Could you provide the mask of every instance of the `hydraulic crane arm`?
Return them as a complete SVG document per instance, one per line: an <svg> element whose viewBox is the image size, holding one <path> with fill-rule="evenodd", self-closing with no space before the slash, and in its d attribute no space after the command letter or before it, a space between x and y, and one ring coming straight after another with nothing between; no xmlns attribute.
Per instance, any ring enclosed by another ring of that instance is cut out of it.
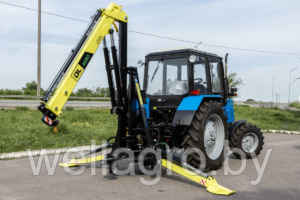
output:
<svg viewBox="0 0 300 200"><path fill-rule="evenodd" d="M115 22L119 22L128 23L128 17L126 13L122 10L122 6L116 5L118 4L110 3L106 9L98 9L87 29L80 40L76 47L72 51L70 55L61 69L47 91L44 96L41 100L41 105L37 107L44 115L42 121L51 126L54 126L58 124L58 121L55 121L56 117L62 115L62 109L86 68L103 39L108 34L112 24L116 27ZM53 97L51 96L54 91Z"/></svg>

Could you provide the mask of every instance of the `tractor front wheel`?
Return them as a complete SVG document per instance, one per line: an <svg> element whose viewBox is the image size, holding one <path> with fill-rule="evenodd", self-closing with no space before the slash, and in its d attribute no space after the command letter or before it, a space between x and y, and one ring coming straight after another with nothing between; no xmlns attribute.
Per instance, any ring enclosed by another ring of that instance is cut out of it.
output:
<svg viewBox="0 0 300 200"><path fill-rule="evenodd" d="M204 171L215 170L221 167L224 160L224 140L228 140L228 131L226 117L222 108L220 104L219 106L216 101L205 102L200 106L195 115L191 125L189 129L184 136L182 145L185 151L192 148L200 149L205 156L206 163ZM199 155L195 153L191 153L187 159L187 163L197 168L198 168L201 162Z"/></svg>
<svg viewBox="0 0 300 200"><path fill-rule="evenodd" d="M252 124L248 123L243 125L239 127L232 133L231 138L231 149L234 155L239 158L244 157L234 149L239 149L244 153L246 158L252 158L250 153L254 152L258 156L263 148L264 142L264 137L262 133L258 127Z"/></svg>

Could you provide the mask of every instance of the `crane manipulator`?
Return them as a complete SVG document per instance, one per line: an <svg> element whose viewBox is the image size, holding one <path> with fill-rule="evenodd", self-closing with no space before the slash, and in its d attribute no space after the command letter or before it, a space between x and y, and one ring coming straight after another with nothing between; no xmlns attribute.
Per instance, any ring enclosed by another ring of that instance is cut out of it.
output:
<svg viewBox="0 0 300 200"><path fill-rule="evenodd" d="M118 114L118 129L114 142L90 152L89 154L101 151L104 148L112 147L112 151L120 147L128 148L138 155L144 149L148 147L161 151L163 155L161 160L150 154L145 156L144 163L152 166L157 165L161 165L174 171L202 185L210 192L215 194L228 195L236 192L219 185L213 177L206 174L183 161L177 156L170 154L167 150L169 146L165 143L166 148L159 146L158 139L153 139L153 133L160 134L158 128L149 128L146 109L143 105L147 104L145 90L140 89L139 79L136 67L127 67L127 23L129 19L127 14L123 11L123 7L113 3L106 8L98 9L92 18L82 37L70 54L57 75L42 98L38 110L43 113L42 121L48 125L56 127L60 122L55 118L62 115L62 109L88 65L100 44L103 40L103 48L111 102L111 114ZM100 160L106 160L110 166L109 171L113 178L112 161L129 157L126 153L119 156L115 156L111 154L104 156L99 156L89 159L83 159L79 160L80 157L73 158L71 162L59 164L64 167L77 166L77 165ZM114 31L111 27L112 24L119 36L119 42L118 57L113 35ZM112 59L112 65L111 62L109 52L105 38L106 35L110 35ZM186 173L187 169L191 173ZM115 22L119 24L118 28Z"/></svg>

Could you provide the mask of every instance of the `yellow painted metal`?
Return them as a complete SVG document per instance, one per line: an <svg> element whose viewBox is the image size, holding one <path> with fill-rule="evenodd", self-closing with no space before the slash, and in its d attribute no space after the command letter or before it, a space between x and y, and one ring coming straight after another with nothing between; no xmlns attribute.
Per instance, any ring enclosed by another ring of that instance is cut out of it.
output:
<svg viewBox="0 0 300 200"><path fill-rule="evenodd" d="M102 9L101 17L93 30L88 37L85 43L73 62L60 84L57 88L54 94L46 105L45 107L53 112L55 115L60 116L62 115L62 109L68 99L70 95L84 71L84 69L78 64L80 60L85 52L87 53L94 54L102 41L105 35L109 34L108 32L111 26L114 21L118 22L120 21L124 22L128 22L128 18L127 14L123 11L121 6L113 3L110 3L106 9Z"/></svg>
<svg viewBox="0 0 300 200"><path fill-rule="evenodd" d="M136 87L139 100L141 104L142 106L143 104L143 102L141 93L140 88L138 83L136 81L135 85L136 83Z"/></svg>
<svg viewBox="0 0 300 200"><path fill-rule="evenodd" d="M228 195L232 194L236 192L236 190L230 190L218 184L216 180L212 177L210 176L207 178L203 176L197 174L189 170L189 173L186 173L184 169L181 167L167 160L163 159L162 160L162 166L172 170L173 171L185 177L202 185L206 187L207 191L208 191L214 194L223 195Z"/></svg>
<svg viewBox="0 0 300 200"><path fill-rule="evenodd" d="M117 4L111 3L110 3L106 9L102 9L102 13L101 17L103 14L103 16L105 15L109 17L114 18L114 20L118 22L118 21L127 22L128 22L128 18L129 19L127 14L123 11L123 6L118 6Z"/></svg>
<svg viewBox="0 0 300 200"><path fill-rule="evenodd" d="M74 156L70 162L64 163L63 163L58 164L62 167L73 167L83 164L85 164L98 161L103 160L105 155L100 155L98 156L92 157L84 159L81 159L77 160Z"/></svg>
<svg viewBox="0 0 300 200"><path fill-rule="evenodd" d="M118 29L116 24L115 23L114 21L113 23L112 23L115 28L116 32L118 32Z"/></svg>
<svg viewBox="0 0 300 200"><path fill-rule="evenodd" d="M216 180L212 177L210 176L206 178L206 177L197 174L189 170L189 173L185 173L187 172L181 167L171 162L164 159L162 159L162 166L172 170L173 171L181 175L206 187L207 191L208 191L214 194L223 195L228 195L232 194L236 192L236 190L230 190L218 184ZM105 156L106 155L100 155L98 156L82 159L77 160L76 158L71 158L73 159L69 162L65 163L58 164L62 167L74 167L80 165L89 163L103 160Z"/></svg>

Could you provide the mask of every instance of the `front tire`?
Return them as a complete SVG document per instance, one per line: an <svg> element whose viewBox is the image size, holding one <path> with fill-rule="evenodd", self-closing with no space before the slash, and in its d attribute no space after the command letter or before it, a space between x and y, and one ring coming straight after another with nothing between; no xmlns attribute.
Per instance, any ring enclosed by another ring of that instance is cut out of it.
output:
<svg viewBox="0 0 300 200"><path fill-rule="evenodd" d="M251 152L254 152L258 156L263 148L264 142L264 137L262 133L258 127L252 124L248 123L243 125L239 127L232 133L231 138L231 148L237 148L241 150L245 154L246 158L252 158L251 156ZM233 149L232 150L233 154L238 158L244 157L238 153L238 152Z"/></svg>
<svg viewBox="0 0 300 200"><path fill-rule="evenodd" d="M195 148L200 149L205 156L206 160L206 163L204 171L215 170L221 167L224 160L224 140L228 140L228 131L226 117L222 108L216 101L205 102L200 106L195 115L191 125L187 132L184 136L182 145L185 151L191 148ZM199 167L201 161L199 156L195 153L189 155L187 159L187 163L197 168Z"/></svg>

